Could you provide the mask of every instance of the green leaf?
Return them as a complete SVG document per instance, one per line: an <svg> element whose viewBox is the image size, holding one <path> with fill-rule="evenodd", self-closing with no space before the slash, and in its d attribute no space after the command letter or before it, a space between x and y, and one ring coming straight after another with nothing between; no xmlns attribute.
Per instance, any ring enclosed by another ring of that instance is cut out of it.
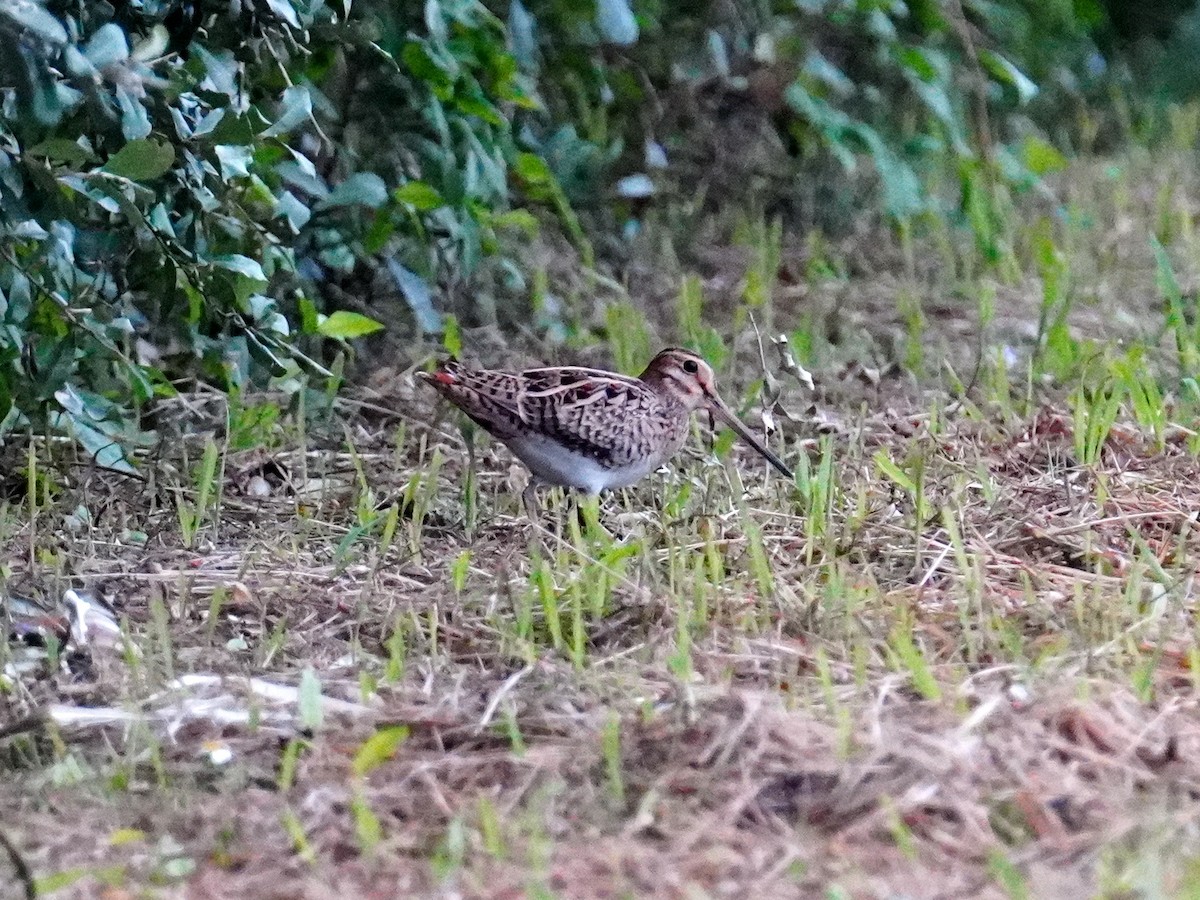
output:
<svg viewBox="0 0 1200 900"><path fill-rule="evenodd" d="M176 238L177 236L170 218L170 214L165 205L161 203L157 203L151 210L146 219L154 228L159 233L170 238Z"/></svg>
<svg viewBox="0 0 1200 900"><path fill-rule="evenodd" d="M458 111L464 115L474 115L486 122L499 127L503 125L505 121L503 117L493 104L484 99L456 96Z"/></svg>
<svg viewBox="0 0 1200 900"><path fill-rule="evenodd" d="M0 15L8 19L21 28L50 43L63 44L67 42L68 34L58 19L39 5L29 0L7 0L0 3Z"/></svg>
<svg viewBox="0 0 1200 900"><path fill-rule="evenodd" d="M128 462L123 448L117 440L94 427L85 420L86 413L65 411L51 413L50 424L56 430L66 432L72 435L99 466L128 474L135 474L137 470ZM57 397L65 392L59 390Z"/></svg>
<svg viewBox="0 0 1200 900"><path fill-rule="evenodd" d="M441 315L434 305L431 291L427 282L421 277L404 266L395 257L389 257L386 261L386 265L403 294L421 330L428 333L439 333L442 328Z"/></svg>
<svg viewBox="0 0 1200 900"><path fill-rule="evenodd" d="M324 318L318 324L317 331L327 337L344 340L349 340L370 334L381 330L385 327L380 323L362 314L344 310L339 310Z"/></svg>
<svg viewBox="0 0 1200 900"><path fill-rule="evenodd" d="M40 156L52 161L66 163L70 165L81 165L96 160L95 155L89 148L82 146L79 142L65 138L50 138L39 143L25 152L30 156Z"/></svg>
<svg viewBox="0 0 1200 900"><path fill-rule="evenodd" d="M456 357L460 356L462 352L461 334L457 319L453 314L444 316L444 324L443 345L446 350L451 356Z"/></svg>
<svg viewBox="0 0 1200 900"><path fill-rule="evenodd" d="M337 185L318 205L319 209L343 206L360 205L375 209L387 202L388 193L382 178L377 174L369 172L358 172Z"/></svg>
<svg viewBox="0 0 1200 900"><path fill-rule="evenodd" d="M402 724L380 728L359 747L352 762L352 771L355 776L360 777L364 776L392 757L399 746L408 736L410 730Z"/></svg>
<svg viewBox="0 0 1200 900"><path fill-rule="evenodd" d="M235 98L242 89L239 78L240 67L231 50L225 50L216 55L207 50L202 43L197 42L193 46L195 54L202 64L206 76L202 85L204 89L222 93L231 98Z"/></svg>
<svg viewBox="0 0 1200 900"><path fill-rule="evenodd" d="M443 93L448 94L454 79L457 75L457 66L452 58L446 59L436 59L423 44L414 41L407 44L401 52L401 58L414 76L425 83L441 97Z"/></svg>
<svg viewBox="0 0 1200 900"><path fill-rule="evenodd" d="M109 23L99 28L87 42L84 53L89 63L97 69L102 69L129 58L129 49L125 32L117 24Z"/></svg>
<svg viewBox="0 0 1200 900"><path fill-rule="evenodd" d="M939 72L938 68L922 47L909 47L902 45L897 45L892 51L897 62L905 69L921 80L931 82L938 78Z"/></svg>
<svg viewBox="0 0 1200 900"><path fill-rule="evenodd" d="M638 41L639 31L638 24L628 0L598 0L596 8L597 26L606 41L621 46L630 46Z"/></svg>
<svg viewBox="0 0 1200 900"><path fill-rule="evenodd" d="M258 134L271 123L254 107L242 115L226 114L210 122L215 112L206 116L197 127L195 134L207 136L214 144L254 144L258 139ZM202 130L211 124L211 131Z"/></svg>
<svg viewBox="0 0 1200 900"><path fill-rule="evenodd" d="M222 179L227 181L235 177L249 177L249 166L253 159L253 148L245 145L229 144L215 146L214 151L219 162Z"/></svg>
<svg viewBox="0 0 1200 900"><path fill-rule="evenodd" d="M855 92L856 86L853 80L815 48L809 50L805 57L803 73L817 80L823 87L828 89L834 95L840 97L849 97Z"/></svg>
<svg viewBox="0 0 1200 900"><path fill-rule="evenodd" d="M887 213L900 219L919 212L922 206L922 191L919 179L913 169L895 153L875 130L865 125L861 125L853 131L868 147L882 183L884 204Z"/></svg>
<svg viewBox="0 0 1200 900"><path fill-rule="evenodd" d="M1016 91L1019 103L1024 104L1030 101L1038 92L1038 86L1014 64L1003 56L990 50L984 49L979 52L979 59L983 66L996 81L1011 86Z"/></svg>
<svg viewBox="0 0 1200 900"><path fill-rule="evenodd" d="M271 11L293 28L300 28L300 23L293 5L289 0L267 0L267 4Z"/></svg>
<svg viewBox="0 0 1200 900"><path fill-rule="evenodd" d="M285 90L280 106L280 113L275 122L262 133L262 137L275 137L289 132L303 122L310 118L312 111L312 99L309 90L303 86L292 86Z"/></svg>
<svg viewBox="0 0 1200 900"><path fill-rule="evenodd" d="M1054 172L1061 171L1067 167L1068 161L1064 155L1048 142L1034 135L1028 135L1022 145L1021 152L1023 161L1026 167L1036 175L1041 176Z"/></svg>
<svg viewBox="0 0 1200 900"><path fill-rule="evenodd" d="M14 40L11 46L6 43L0 53L0 58L10 57L0 64L0 80L15 83L19 114L30 116L43 125L57 125L69 105L74 105L71 98L80 96L55 76L43 60L39 59L32 48L18 45Z"/></svg>
<svg viewBox="0 0 1200 900"><path fill-rule="evenodd" d="M266 287L269 280L258 262L243 255L233 254L214 258L211 261L212 265L227 272L233 273L231 278L226 279L232 288L235 301L242 310L250 309L250 298Z"/></svg>
<svg viewBox="0 0 1200 900"><path fill-rule="evenodd" d="M509 6L507 29L512 55L523 70L536 74L538 67L538 50L535 30L536 20L519 0L512 0Z"/></svg>
<svg viewBox="0 0 1200 900"><path fill-rule="evenodd" d="M170 169L175 159L174 149L170 144L154 139L142 139L129 142L108 160L102 170L109 174L137 181L149 181L160 177Z"/></svg>
<svg viewBox="0 0 1200 900"><path fill-rule="evenodd" d="M127 141L132 141L142 139L148 136L152 129L148 113L141 100L123 86L118 86L115 91L121 115L122 134Z"/></svg>
<svg viewBox="0 0 1200 900"><path fill-rule="evenodd" d="M305 334L314 334L318 332L320 317L315 305L307 296L301 295L298 301L298 305L301 316L301 331Z"/></svg>
<svg viewBox="0 0 1200 900"><path fill-rule="evenodd" d="M535 186L554 185L556 181L552 172L545 160L533 153L524 152L518 155L514 169L519 177L529 184Z"/></svg>
<svg viewBox="0 0 1200 900"><path fill-rule="evenodd" d="M442 195L433 187L424 181L410 181L396 189L393 193L393 198L396 202L409 205L421 212L429 211L445 205Z"/></svg>
<svg viewBox="0 0 1200 900"><path fill-rule="evenodd" d="M397 219L390 214L390 210L380 209L377 213L362 239L363 251L370 256L381 253L397 230Z"/></svg>
<svg viewBox="0 0 1200 900"><path fill-rule="evenodd" d="M911 495L915 496L918 491L915 481L892 460L882 448L873 455L873 460L880 472Z"/></svg>
<svg viewBox="0 0 1200 900"><path fill-rule="evenodd" d="M274 299L261 294L252 294L244 299L240 305L243 311L247 313L254 322L261 322L276 312Z"/></svg>
<svg viewBox="0 0 1200 900"><path fill-rule="evenodd" d="M535 237L539 231L539 224L537 219L530 211L523 209L515 209L496 215L491 222L495 228L512 228L522 231L529 237Z"/></svg>
<svg viewBox="0 0 1200 900"><path fill-rule="evenodd" d="M298 233L311 218L311 211L305 204L289 191L285 191L277 197L274 214L286 218L293 231Z"/></svg>
<svg viewBox="0 0 1200 900"><path fill-rule="evenodd" d="M268 280L260 264L255 260L240 254L233 254L212 258L213 265L265 284Z"/></svg>

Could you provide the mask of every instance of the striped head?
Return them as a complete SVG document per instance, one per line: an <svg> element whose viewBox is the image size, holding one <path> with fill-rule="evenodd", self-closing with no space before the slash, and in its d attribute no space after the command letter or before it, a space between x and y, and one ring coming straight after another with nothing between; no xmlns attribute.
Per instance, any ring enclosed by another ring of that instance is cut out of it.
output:
<svg viewBox="0 0 1200 900"><path fill-rule="evenodd" d="M640 376L640 380L651 386L661 395L668 397L689 410L694 410L708 403L708 398L716 396L714 372L707 362L697 354L679 348L667 348L658 353Z"/></svg>
<svg viewBox="0 0 1200 900"><path fill-rule="evenodd" d="M773 453L738 419L717 394L714 373L710 365L699 355L683 349L669 348L659 351L639 378L662 396L692 411L705 407L727 425L789 480L794 475L779 458Z"/></svg>

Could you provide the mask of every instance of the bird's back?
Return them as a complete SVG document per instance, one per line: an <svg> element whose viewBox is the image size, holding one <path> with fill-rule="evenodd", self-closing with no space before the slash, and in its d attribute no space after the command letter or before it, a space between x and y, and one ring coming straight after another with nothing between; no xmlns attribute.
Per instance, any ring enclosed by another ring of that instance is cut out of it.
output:
<svg viewBox="0 0 1200 900"><path fill-rule="evenodd" d="M535 468L521 453L521 444L534 440L544 448L548 444L593 461L605 470L652 464L656 467L679 448L687 436L689 412L639 379L582 367L549 367L516 372L470 369L452 360L424 378L455 405Z"/></svg>

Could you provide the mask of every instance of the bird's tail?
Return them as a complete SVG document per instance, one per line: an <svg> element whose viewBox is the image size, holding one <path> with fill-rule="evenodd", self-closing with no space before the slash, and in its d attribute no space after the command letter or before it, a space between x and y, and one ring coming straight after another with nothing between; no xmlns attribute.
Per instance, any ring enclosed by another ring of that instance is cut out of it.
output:
<svg viewBox="0 0 1200 900"><path fill-rule="evenodd" d="M435 387L444 386L451 386L458 383L458 377L461 366L455 357L451 356L439 363L432 372L421 371L417 373L417 377Z"/></svg>

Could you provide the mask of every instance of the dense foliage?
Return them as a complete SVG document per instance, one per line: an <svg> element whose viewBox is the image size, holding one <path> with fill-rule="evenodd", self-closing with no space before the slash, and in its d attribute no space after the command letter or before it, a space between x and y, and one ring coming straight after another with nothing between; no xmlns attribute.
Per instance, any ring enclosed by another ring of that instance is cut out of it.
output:
<svg viewBox="0 0 1200 900"><path fill-rule="evenodd" d="M263 378L295 392L309 373L328 373L330 346L377 329L371 296L381 280L406 301L413 331L441 331L440 297L495 276L521 291L521 270L503 253L505 232L530 233L538 224L525 207L544 209L592 262L588 233L622 224L666 183L696 184L723 147L736 147L739 160L760 160L747 146L766 143L775 166L768 187L786 195L801 172L873 170L882 214L902 221L936 209L923 186L929 168L951 166L962 180L958 211L975 225L987 217L980 187L998 178L1026 185L1061 162L1059 146L1075 136L1049 126L1065 102L1084 103L1114 72L1098 48L1112 43L1112 20L1092 1L1046 4L1016 0L814 0L696 4L659 0L554 0L386 2L382 0L0 0L0 433L47 427L72 434L104 465L126 467L123 448L143 439L138 412L174 389L172 380L199 376L231 391Z"/></svg>

